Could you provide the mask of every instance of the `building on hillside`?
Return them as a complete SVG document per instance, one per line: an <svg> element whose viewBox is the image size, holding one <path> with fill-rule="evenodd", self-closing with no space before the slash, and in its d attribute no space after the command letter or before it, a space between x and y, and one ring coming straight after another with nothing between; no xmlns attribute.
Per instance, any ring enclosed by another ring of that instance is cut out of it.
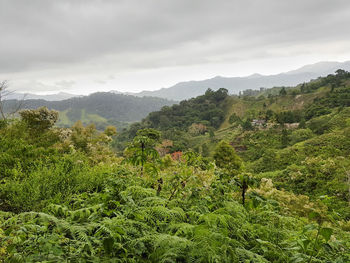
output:
<svg viewBox="0 0 350 263"><path fill-rule="evenodd" d="M288 129L295 129L299 127L299 123L285 123L284 126Z"/></svg>
<svg viewBox="0 0 350 263"><path fill-rule="evenodd" d="M255 127L261 127L266 126L266 121L262 119L253 119L251 123L252 126Z"/></svg>

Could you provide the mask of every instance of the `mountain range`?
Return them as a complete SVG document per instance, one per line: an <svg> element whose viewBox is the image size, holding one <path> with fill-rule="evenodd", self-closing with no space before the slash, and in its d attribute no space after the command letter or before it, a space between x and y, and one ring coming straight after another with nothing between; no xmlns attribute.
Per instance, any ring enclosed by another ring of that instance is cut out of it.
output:
<svg viewBox="0 0 350 263"><path fill-rule="evenodd" d="M338 69L350 70L350 61L345 62L321 62L314 64L305 66L296 70L278 74L266 76L258 74L254 74L246 77L222 77L218 76L213 78L199 81L195 81L181 82L171 87L153 91L145 91L138 93L132 93L124 94L118 91L102 92L93 93L88 96L82 96L61 92L57 94L47 95L42 95L13 93L6 99L12 99L7 102L8 110L15 105L17 100L25 99L24 104L24 108L36 108L42 106L46 106L51 109L57 109L60 113L59 126L71 126L76 120L82 120L85 124L93 122L102 127L112 124L120 127L122 123L133 122L138 121L146 117L148 113L159 110L164 106L169 106L179 101L202 95L209 88L215 91L221 88L226 88L230 94L236 94L240 91L250 89L269 88L279 86L292 86L333 73Z"/></svg>
<svg viewBox="0 0 350 263"><path fill-rule="evenodd" d="M159 110L164 106L170 106L176 102L165 99L153 97L139 97L127 95L104 92L98 92L88 95L90 96L76 97L59 101L49 101L41 99L30 99L23 101L22 109L34 109L43 106L59 111L60 117L58 125L61 126L72 126L76 121L81 120L84 124L93 123L102 128L108 125L114 125L120 127L121 123L125 123L138 121L147 116L148 113ZM18 100L7 100L5 104L5 112L11 112L18 104Z"/></svg>
<svg viewBox="0 0 350 263"><path fill-rule="evenodd" d="M171 100L179 101L199 96L203 94L209 88L215 91L221 88L226 88L230 94L237 94L241 91L249 89L269 88L277 86L292 86L334 73L338 69L350 70L350 61L340 62L325 61L312 64L306 65L298 69L273 75L262 75L257 73L244 77L227 77L217 76L206 80L188 81L180 82L170 87L151 91L143 91L135 93L131 92L122 92L115 90L108 91L111 93L129 95L140 97L146 96L163 98ZM46 95L40 95L28 93L12 93L6 97L9 99L26 100L33 99L40 99L48 101L57 101L69 99L75 97L81 97L84 95L76 95L64 92L59 92L61 93Z"/></svg>
<svg viewBox="0 0 350 263"><path fill-rule="evenodd" d="M298 69L283 73L272 75L265 75L255 74L244 77L227 77L217 76L213 78L204 80L180 82L173 86L153 91L144 91L137 93L129 93L129 94L142 97L143 96L151 96L170 99L178 101L198 96L203 94L209 88L215 91L221 88L226 88L230 94L237 94L241 91L249 89L270 88L277 86L292 86L315 79L322 76L326 76L333 73L338 69L350 70L350 61L344 62L321 62L304 66Z"/></svg>
<svg viewBox="0 0 350 263"><path fill-rule="evenodd" d="M77 95L64 92L60 92L55 94L42 95L29 93L24 93L10 92L6 97L7 100L32 100L39 99L37 100L55 101L59 101L69 99L75 97L82 97L82 95Z"/></svg>

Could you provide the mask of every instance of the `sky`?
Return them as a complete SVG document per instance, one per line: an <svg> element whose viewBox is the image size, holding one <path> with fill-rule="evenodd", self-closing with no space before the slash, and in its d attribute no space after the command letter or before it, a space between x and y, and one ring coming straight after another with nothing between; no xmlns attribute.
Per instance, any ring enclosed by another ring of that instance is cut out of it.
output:
<svg viewBox="0 0 350 263"><path fill-rule="evenodd" d="M0 80L8 80L11 89L17 92L44 94L63 92L78 94L87 94L98 91L117 90L123 92L136 92L144 90L155 90L165 87L169 87L181 81L208 79L217 76L245 76L255 73L268 75L292 70L307 64L323 61L350 61L350 1L346 0L215 0L58 0L0 0Z"/></svg>

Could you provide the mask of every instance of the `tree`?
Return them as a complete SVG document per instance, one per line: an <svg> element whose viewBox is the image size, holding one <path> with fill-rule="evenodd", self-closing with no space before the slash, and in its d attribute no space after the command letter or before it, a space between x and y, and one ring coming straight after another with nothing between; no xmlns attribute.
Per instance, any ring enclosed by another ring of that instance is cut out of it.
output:
<svg viewBox="0 0 350 263"><path fill-rule="evenodd" d="M72 133L70 137L72 144L76 150L80 150L86 153L87 153L91 151L91 146L97 143L99 135L94 124L90 124L85 127L84 127L83 123L79 120L73 125L72 129Z"/></svg>
<svg viewBox="0 0 350 263"><path fill-rule="evenodd" d="M154 144L158 143L161 137L161 133L157 130L150 128L144 128L146 129L141 129L136 132L136 137L139 136L144 136L152 140L153 145Z"/></svg>
<svg viewBox="0 0 350 263"><path fill-rule="evenodd" d="M201 152L202 156L207 157L211 154L210 153L208 145L205 143L203 143L201 147Z"/></svg>
<svg viewBox="0 0 350 263"><path fill-rule="evenodd" d="M239 185L241 189L242 203L244 206L245 202L245 196L249 186L251 186L255 184L255 181L253 176L249 173L243 173L239 175L238 178L237 184Z"/></svg>
<svg viewBox="0 0 350 263"><path fill-rule="evenodd" d="M342 69L339 69L335 71L336 75L337 76L341 76L339 77L345 76L347 72L346 71Z"/></svg>
<svg viewBox="0 0 350 263"><path fill-rule="evenodd" d="M305 83L303 83L300 88L301 93L306 93L308 91L307 87Z"/></svg>
<svg viewBox="0 0 350 263"><path fill-rule="evenodd" d="M160 157L155 147L159 141L161 136L160 132L154 129L148 128L137 131L136 135L133 140L130 146L124 151L127 156L127 160L134 165L141 165L141 175L143 175L144 167L147 162L151 162L156 160Z"/></svg>
<svg viewBox="0 0 350 263"><path fill-rule="evenodd" d="M222 88L218 89L215 93L214 91L214 97L217 102L224 100L228 95L228 90L224 88Z"/></svg>
<svg viewBox="0 0 350 263"><path fill-rule="evenodd" d="M209 131L209 136L211 139L212 141L214 139L215 135L214 129L212 128L210 128Z"/></svg>
<svg viewBox="0 0 350 263"><path fill-rule="evenodd" d="M306 127L306 122L304 118L301 118L301 119L298 126L299 129L305 129Z"/></svg>
<svg viewBox="0 0 350 263"><path fill-rule="evenodd" d="M283 86L279 93L282 97L283 96L287 95L287 93L284 87Z"/></svg>
<svg viewBox="0 0 350 263"><path fill-rule="evenodd" d="M2 119L5 120L6 120L4 105L4 102L3 101L7 94L7 81L3 81L1 82L0 83L0 114Z"/></svg>
<svg viewBox="0 0 350 263"><path fill-rule="evenodd" d="M265 117L265 121L268 121L272 119L275 114L274 113L272 110L268 109L266 112Z"/></svg>
<svg viewBox="0 0 350 263"><path fill-rule="evenodd" d="M217 166L228 171L229 173L234 174L241 169L242 165L242 161L241 159L236 153L233 147L228 143L224 141L221 141L217 147L214 154L214 159Z"/></svg>
<svg viewBox="0 0 350 263"><path fill-rule="evenodd" d="M248 119L246 120L242 123L242 127L244 131L251 130L253 130L253 125L252 127L251 121L252 120Z"/></svg>
<svg viewBox="0 0 350 263"><path fill-rule="evenodd" d="M233 175L235 183L241 188L242 204L245 205L245 196L249 186L253 185L256 182L251 174L242 172L243 168L243 163L240 157L236 153L233 147L228 143L224 141L221 141L215 151L214 155L214 159L217 166L227 171L229 175Z"/></svg>
<svg viewBox="0 0 350 263"><path fill-rule="evenodd" d="M230 124L237 123L241 123L242 121L239 116L234 113L230 116L229 121Z"/></svg>
<svg viewBox="0 0 350 263"><path fill-rule="evenodd" d="M14 105L12 109L6 109L5 106L5 101L7 98L7 97L13 92L8 90L8 81L5 80L0 82L0 119L7 121L5 120L7 120L9 116L16 114L22 108L23 104L24 98L16 103Z"/></svg>
<svg viewBox="0 0 350 263"><path fill-rule="evenodd" d="M115 126L110 126L112 125L108 126L107 126L104 131L104 132L106 135L112 137L110 136L115 136L117 134L117 130Z"/></svg>
<svg viewBox="0 0 350 263"><path fill-rule="evenodd" d="M289 143L289 139L287 130L285 129L282 130L281 140L281 144L283 148L287 147Z"/></svg>
<svg viewBox="0 0 350 263"><path fill-rule="evenodd" d="M20 111L19 113L22 119L27 125L30 130L36 133L40 133L44 132L53 127L56 122L58 119L58 112L54 110L50 110L46 107L41 107L37 109L25 110Z"/></svg>
<svg viewBox="0 0 350 263"><path fill-rule="evenodd" d="M161 144L159 144L156 148L157 151L161 157L163 157L167 154L169 153L171 147L173 147L173 141L165 139L165 140L162 141Z"/></svg>
<svg viewBox="0 0 350 263"><path fill-rule="evenodd" d="M193 123L188 129L188 131L191 135L196 136L203 134L207 131L207 128L204 124L200 123Z"/></svg>

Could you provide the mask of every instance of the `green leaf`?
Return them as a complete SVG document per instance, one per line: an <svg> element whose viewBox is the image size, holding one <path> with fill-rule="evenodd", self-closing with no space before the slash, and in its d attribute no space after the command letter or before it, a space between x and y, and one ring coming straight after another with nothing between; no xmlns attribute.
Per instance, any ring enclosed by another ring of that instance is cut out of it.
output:
<svg viewBox="0 0 350 263"><path fill-rule="evenodd" d="M307 224L309 225L305 225L303 229L304 234L306 232L307 232L317 229L317 226L314 224Z"/></svg>
<svg viewBox="0 0 350 263"><path fill-rule="evenodd" d="M325 228L321 228L320 231L320 235L322 235L324 237L326 241L330 241L329 240L333 232L333 229L324 227Z"/></svg>
<svg viewBox="0 0 350 263"><path fill-rule="evenodd" d="M309 214L309 219L315 219L320 218L320 214L317 212L314 211Z"/></svg>
<svg viewBox="0 0 350 263"><path fill-rule="evenodd" d="M111 254L113 250L114 241L113 238L107 238L103 240L103 246L107 254Z"/></svg>

